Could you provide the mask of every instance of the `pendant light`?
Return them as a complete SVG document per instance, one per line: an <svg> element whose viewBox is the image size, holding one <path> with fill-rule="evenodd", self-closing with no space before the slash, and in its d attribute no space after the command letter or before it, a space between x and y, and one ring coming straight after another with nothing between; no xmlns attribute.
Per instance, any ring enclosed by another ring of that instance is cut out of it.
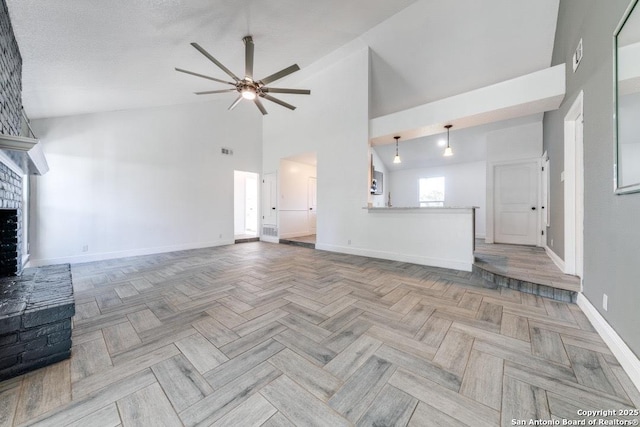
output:
<svg viewBox="0 0 640 427"><path fill-rule="evenodd" d="M446 125L445 124L445 128L447 129L447 145L443 155L446 157L452 156L453 154L453 152L450 146L449 141L449 136L450 128L453 126L450 124Z"/></svg>
<svg viewBox="0 0 640 427"><path fill-rule="evenodd" d="M399 157L398 150L398 141L400 138L400 136L394 136L394 138L396 141L396 153L394 158L393 161L394 164L400 164L401 162L400 155Z"/></svg>

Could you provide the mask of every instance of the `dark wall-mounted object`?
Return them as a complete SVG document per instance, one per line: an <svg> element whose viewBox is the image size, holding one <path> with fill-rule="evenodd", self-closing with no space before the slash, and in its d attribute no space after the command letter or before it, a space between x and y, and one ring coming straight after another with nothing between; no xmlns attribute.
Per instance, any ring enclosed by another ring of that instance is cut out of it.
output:
<svg viewBox="0 0 640 427"><path fill-rule="evenodd" d="M378 171L373 170L373 176L371 188L371 194L378 195L382 195L383 193L383 173Z"/></svg>

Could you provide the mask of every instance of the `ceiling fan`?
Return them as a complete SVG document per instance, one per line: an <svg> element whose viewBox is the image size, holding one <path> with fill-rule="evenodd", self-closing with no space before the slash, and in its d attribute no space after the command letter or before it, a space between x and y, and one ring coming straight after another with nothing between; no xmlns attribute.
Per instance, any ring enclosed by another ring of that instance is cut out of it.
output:
<svg viewBox="0 0 640 427"><path fill-rule="evenodd" d="M309 95L311 90L301 89L291 89L267 87L267 85L288 75L299 70L299 66L295 64L259 80L254 80L253 73L254 46L252 36L246 36L242 39L245 45L245 76L242 80L216 59L197 43L194 42L190 44L233 79L233 82L223 80L193 72L179 68L175 68L176 71L184 73L233 86L233 88L218 90L195 92L196 95L202 95L233 92L238 92L239 94L236 100L230 105L229 110L234 109L242 99L252 100L263 115L268 114L259 98L263 98L294 111L296 107L269 94L273 93L296 94Z"/></svg>

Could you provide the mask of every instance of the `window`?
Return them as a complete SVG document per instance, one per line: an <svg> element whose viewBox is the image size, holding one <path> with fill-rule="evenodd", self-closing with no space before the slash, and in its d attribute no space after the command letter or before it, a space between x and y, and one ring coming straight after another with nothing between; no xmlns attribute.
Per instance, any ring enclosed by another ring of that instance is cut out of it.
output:
<svg viewBox="0 0 640 427"><path fill-rule="evenodd" d="M419 207L443 207L445 198L445 177L434 177L432 178L423 178L419 179Z"/></svg>

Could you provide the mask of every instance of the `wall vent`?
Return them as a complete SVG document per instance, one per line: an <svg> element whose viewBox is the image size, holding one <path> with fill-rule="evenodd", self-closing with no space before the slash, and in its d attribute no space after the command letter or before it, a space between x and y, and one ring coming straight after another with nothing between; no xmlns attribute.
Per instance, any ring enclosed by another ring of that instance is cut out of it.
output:
<svg viewBox="0 0 640 427"><path fill-rule="evenodd" d="M580 39L576 49L573 56L573 70L575 73L583 57L583 43L582 39Z"/></svg>
<svg viewBox="0 0 640 427"><path fill-rule="evenodd" d="M226 155L233 155L233 150L229 148L222 147L221 150L221 154Z"/></svg>
<svg viewBox="0 0 640 427"><path fill-rule="evenodd" d="M262 235L266 236L270 236L277 237L278 233L277 227L276 226L268 225L264 225L262 231Z"/></svg>

